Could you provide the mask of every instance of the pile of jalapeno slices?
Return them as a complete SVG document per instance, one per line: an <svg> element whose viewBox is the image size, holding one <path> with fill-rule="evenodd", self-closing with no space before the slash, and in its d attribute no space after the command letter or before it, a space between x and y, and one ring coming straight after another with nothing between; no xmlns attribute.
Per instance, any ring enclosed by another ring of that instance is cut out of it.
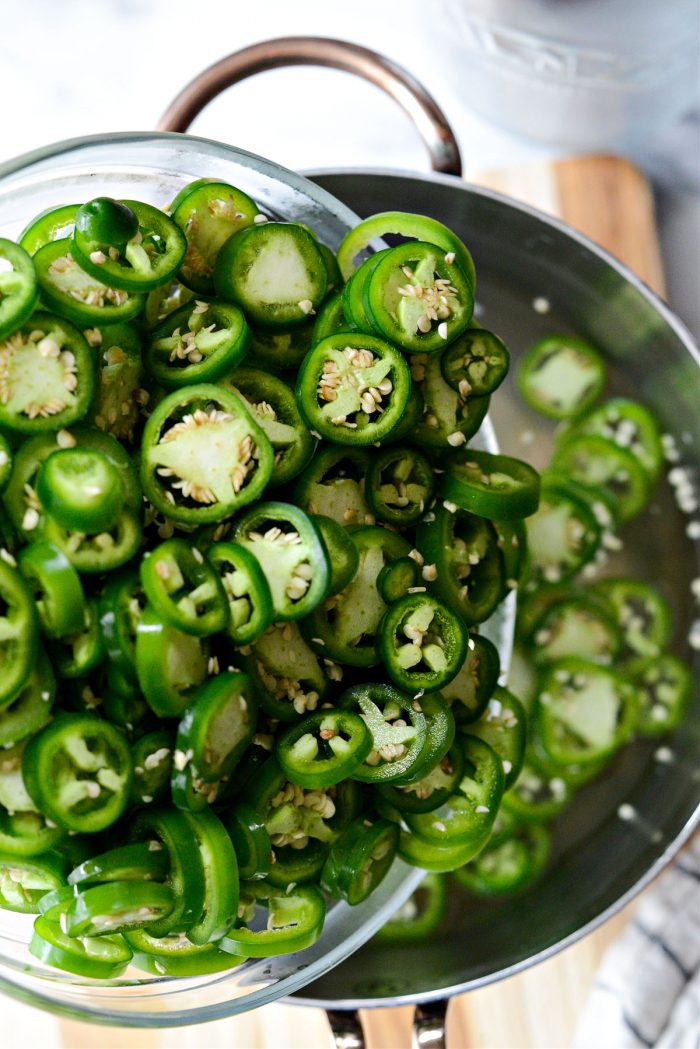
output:
<svg viewBox="0 0 700 1049"><path fill-rule="evenodd" d="M168 207L102 198L42 213L12 242L0 244L0 906L37 916L29 950L44 962L82 976L114 978L129 964L156 975L184 976L228 969L243 959L300 950L320 936L328 896L358 905L379 885L397 855L428 871L461 866L484 847L523 760L525 716L519 701L499 685L499 656L479 627L518 584L526 566L526 519L538 507L539 477L526 463L468 448L508 367L508 352L497 336L472 324L474 272L469 252L451 231L431 219L400 213L375 216L347 235L336 257L305 225L270 220L239 188L203 178L185 187ZM382 232L404 240L354 266L355 257ZM508 714L496 724L484 714L492 696Z"/></svg>
<svg viewBox="0 0 700 1049"><path fill-rule="evenodd" d="M645 510L663 470L663 444L658 422L639 401L620 397L599 399L608 381L604 359L597 349L581 338L553 333L535 344L520 359L517 374L519 389L530 407L562 424L555 434L549 467L542 473L540 507L527 521L529 569L520 589L514 651L508 684L526 712L527 738L524 761L517 781L505 795L486 848L452 873L455 885L473 896L494 899L525 892L546 870L558 821L566 821L568 807L579 790L602 775L621 748L635 738L656 739L676 729L687 712L691 694L690 668L671 651L673 632L672 609L654 584L608 571L607 558L621 547L625 523ZM426 881L412 899L391 919L379 936L388 942L409 942L439 933L440 922L453 920L447 905L447 882L437 877ZM483 719L496 735L501 722L512 714L494 693Z"/></svg>

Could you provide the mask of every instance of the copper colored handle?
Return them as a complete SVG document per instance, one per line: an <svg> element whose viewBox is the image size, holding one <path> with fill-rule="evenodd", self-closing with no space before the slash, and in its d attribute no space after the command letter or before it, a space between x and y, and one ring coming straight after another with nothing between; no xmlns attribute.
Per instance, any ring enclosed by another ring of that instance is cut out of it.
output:
<svg viewBox="0 0 700 1049"><path fill-rule="evenodd" d="M375 51L344 41L320 37L285 37L261 42L228 55L199 74L177 96L159 121L158 130L185 132L199 112L222 91L240 81L265 70L294 65L314 65L335 68L355 74L375 84L396 100L413 122L427 147L433 170L460 176L462 172L460 152L453 132L445 116L433 98L413 76L397 64Z"/></svg>

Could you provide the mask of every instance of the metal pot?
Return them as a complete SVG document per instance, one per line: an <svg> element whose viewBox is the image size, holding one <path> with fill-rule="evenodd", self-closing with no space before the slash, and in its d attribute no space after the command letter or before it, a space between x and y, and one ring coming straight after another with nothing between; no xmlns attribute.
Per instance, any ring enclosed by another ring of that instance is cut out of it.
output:
<svg viewBox="0 0 700 1049"><path fill-rule="evenodd" d="M227 57L197 77L172 104L159 125L162 130L185 131L198 111L221 90L252 74L282 65L309 64L337 67L369 79L393 96L411 116L428 147L435 175L410 175L384 170L324 171L310 176L362 216L397 208L432 215L460 233L474 255L478 276L479 319L505 339L515 357L536 338L555 330L574 331L594 341L609 358L613 392L639 397L654 410L666 433L674 435L683 462L697 483L700 457L700 357L689 333L662 302L616 259L565 225L500 195L462 183L459 151L453 133L436 104L408 73L366 48L321 38L290 38L264 42ZM657 875L687 838L700 817L700 720L690 718L661 748L641 740L626 748L602 779L580 790L556 831L553 862L547 877L516 903L483 903L466 910L461 899L452 901L449 919L439 937L417 946L388 947L371 942L294 998L327 1009L339 1047L361 1049L364 1043L356 1009L414 1003L416 1039L420 1046L443 1046L445 1010L450 997L516 973L558 952L607 920ZM610 569L652 578L675 609L678 636L686 637L694 614L687 581L698 574L698 559L667 486L655 498L654 528L646 516L626 529L626 554L613 556ZM516 435L525 427L535 432L534 459L544 464L552 429L526 415L511 387L495 399L494 423L504 450L521 455ZM552 309L545 317L531 308L536 297L546 297Z"/></svg>

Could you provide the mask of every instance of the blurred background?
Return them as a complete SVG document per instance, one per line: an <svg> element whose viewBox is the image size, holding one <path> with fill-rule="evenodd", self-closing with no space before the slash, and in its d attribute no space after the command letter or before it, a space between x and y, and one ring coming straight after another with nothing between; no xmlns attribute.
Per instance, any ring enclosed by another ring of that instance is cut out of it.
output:
<svg viewBox="0 0 700 1049"><path fill-rule="evenodd" d="M698 5L696 0L670 0L663 4L624 0L404 0L399 4L370 0L356 0L350 5L313 0L265 0L265 4L203 0L4 0L0 56L0 87L4 100L0 161L58 139L87 134L152 128L176 93L204 67L229 52L266 38L294 34L338 36L375 48L407 67L436 97L458 135L467 174L586 151L612 152L633 158L651 178L655 191L661 243L671 304L696 334L700 331L700 298L697 294L700 252L700 105L698 101ZM336 71L294 68L268 73L235 87L212 103L194 124L193 131L263 155L297 170L367 166L425 170L427 163L417 134L394 103L371 85Z"/></svg>

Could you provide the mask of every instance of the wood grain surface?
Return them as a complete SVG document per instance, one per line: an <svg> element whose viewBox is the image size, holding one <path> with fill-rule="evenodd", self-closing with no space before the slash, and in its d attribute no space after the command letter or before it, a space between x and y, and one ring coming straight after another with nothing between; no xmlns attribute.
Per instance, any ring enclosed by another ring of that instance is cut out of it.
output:
<svg viewBox="0 0 700 1049"><path fill-rule="evenodd" d="M467 180L498 190L565 220L623 261L654 289L663 294L664 288L651 189L642 174L626 161L608 156L586 156L557 162L543 162L497 172L466 171ZM573 1033L601 955L629 916L629 908L583 941L525 973L455 999L448 1013L448 1044L451 1049L564 1049L571 1044ZM2 1000L1 1049L330 1049L332 1042L324 1012L276 1003L242 1016L195 1027L150 1031L105 1028L56 1018L8 999ZM410 1049L412 1009L366 1010L363 1015L369 1049Z"/></svg>

